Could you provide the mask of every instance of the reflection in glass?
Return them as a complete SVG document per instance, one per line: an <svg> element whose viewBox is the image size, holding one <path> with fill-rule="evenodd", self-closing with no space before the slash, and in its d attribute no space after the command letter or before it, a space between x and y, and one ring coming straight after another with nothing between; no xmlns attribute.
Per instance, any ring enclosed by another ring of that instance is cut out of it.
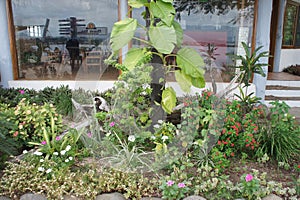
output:
<svg viewBox="0 0 300 200"><path fill-rule="evenodd" d="M283 30L283 45L289 46L293 45L294 41L295 26L296 22L297 6L292 4L289 4L289 2L286 6L285 16Z"/></svg>
<svg viewBox="0 0 300 200"><path fill-rule="evenodd" d="M225 54L239 54L244 53L242 50L241 43L251 44L252 31L253 27L254 6L255 0L221 0L209 1L187 0L174 0L174 6L176 9L176 18L184 30L184 40L183 45L194 48L202 55L206 62L206 67L213 67L215 71L221 74L220 81L230 81L231 77L231 73L236 69L229 67L233 64L231 59ZM144 19L140 17L144 9L139 9L137 10L133 10L133 18L138 18L140 24ZM133 45L140 45L140 41L133 41ZM144 34L141 29L140 37Z"/></svg>
<svg viewBox="0 0 300 200"><path fill-rule="evenodd" d="M117 1L109 0L42 0L12 0L13 14L15 26L18 61L19 79L63 79L67 80L82 79L96 80L111 79L116 79L118 75L118 71L110 66L107 66L103 61L108 57L110 52L109 39L111 30L114 23L118 18L118 6Z"/></svg>

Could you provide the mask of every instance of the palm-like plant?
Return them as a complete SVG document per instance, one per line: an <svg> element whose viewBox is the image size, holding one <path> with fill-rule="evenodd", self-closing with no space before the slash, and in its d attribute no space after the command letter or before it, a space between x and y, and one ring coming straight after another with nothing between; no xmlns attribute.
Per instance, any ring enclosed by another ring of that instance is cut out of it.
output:
<svg viewBox="0 0 300 200"><path fill-rule="evenodd" d="M252 78L254 74L255 73L259 74L264 77L266 76L262 68L264 66L268 66L268 64L266 63L260 63L259 60L264 57L269 57L269 53L270 52L266 51L259 53L263 46L261 46L257 48L251 53L246 43L242 42L242 45L245 52L245 55L231 55L232 58L236 61L241 61L241 62L240 66L235 67L239 69L241 73L239 77L240 81L247 87L249 86Z"/></svg>

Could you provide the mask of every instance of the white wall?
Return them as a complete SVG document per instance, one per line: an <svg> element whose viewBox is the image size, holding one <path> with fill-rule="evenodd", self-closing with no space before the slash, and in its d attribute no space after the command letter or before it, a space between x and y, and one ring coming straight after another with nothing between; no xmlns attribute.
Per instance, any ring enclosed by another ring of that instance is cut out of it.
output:
<svg viewBox="0 0 300 200"><path fill-rule="evenodd" d="M281 49L281 53L279 69L280 72L285 68L291 65L300 64L300 49Z"/></svg>

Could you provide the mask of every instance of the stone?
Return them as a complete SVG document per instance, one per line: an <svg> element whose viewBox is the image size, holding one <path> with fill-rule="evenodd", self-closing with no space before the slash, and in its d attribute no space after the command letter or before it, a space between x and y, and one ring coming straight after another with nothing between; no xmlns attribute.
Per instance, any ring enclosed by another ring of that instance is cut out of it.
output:
<svg viewBox="0 0 300 200"><path fill-rule="evenodd" d="M114 193L110 193L98 195L96 198L96 200L126 200L126 198L121 194L116 192Z"/></svg>
<svg viewBox="0 0 300 200"><path fill-rule="evenodd" d="M74 196L68 195L64 195L63 200L79 200L81 199Z"/></svg>
<svg viewBox="0 0 300 200"><path fill-rule="evenodd" d="M152 197L144 197L140 200L162 200L162 198Z"/></svg>
<svg viewBox="0 0 300 200"><path fill-rule="evenodd" d="M0 196L0 200L12 200L8 197L4 196Z"/></svg>
<svg viewBox="0 0 300 200"><path fill-rule="evenodd" d="M263 200L284 200L282 198L274 194L271 194L267 196L263 198L261 199Z"/></svg>
<svg viewBox="0 0 300 200"><path fill-rule="evenodd" d="M22 195L20 198L20 200L47 200L47 199L44 195L38 194L27 193L27 194Z"/></svg>
<svg viewBox="0 0 300 200"><path fill-rule="evenodd" d="M183 199L184 200L206 200L206 199L200 196L192 195L194 196L190 196Z"/></svg>

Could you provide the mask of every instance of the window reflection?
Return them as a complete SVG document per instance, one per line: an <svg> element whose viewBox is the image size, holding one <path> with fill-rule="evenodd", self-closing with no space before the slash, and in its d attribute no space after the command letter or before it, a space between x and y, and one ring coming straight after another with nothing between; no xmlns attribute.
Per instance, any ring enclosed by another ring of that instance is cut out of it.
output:
<svg viewBox="0 0 300 200"><path fill-rule="evenodd" d="M228 54L240 54L244 53L241 46L241 43L251 44L254 10L254 0L229 0L209 1L187 0L174 0L174 6L176 9L176 18L181 25L184 31L184 38L183 45L194 48L202 55L205 60L207 68L212 67L216 74L220 74L218 81L230 81L235 68L229 67L233 65L231 58L226 55ZM141 9L133 10L133 18L138 18L139 23L145 24L144 20L140 15L145 10ZM133 41L133 46L142 44L138 41ZM138 37L143 37L144 33L141 29Z"/></svg>
<svg viewBox="0 0 300 200"><path fill-rule="evenodd" d="M12 0L13 14L15 26L18 61L19 79L61 79L72 80L76 79L101 80L117 79L118 71L110 66L108 66L103 62L109 55L110 51L109 40L110 34L113 24L117 21L118 7L117 1L111 0L42 0Z"/></svg>

